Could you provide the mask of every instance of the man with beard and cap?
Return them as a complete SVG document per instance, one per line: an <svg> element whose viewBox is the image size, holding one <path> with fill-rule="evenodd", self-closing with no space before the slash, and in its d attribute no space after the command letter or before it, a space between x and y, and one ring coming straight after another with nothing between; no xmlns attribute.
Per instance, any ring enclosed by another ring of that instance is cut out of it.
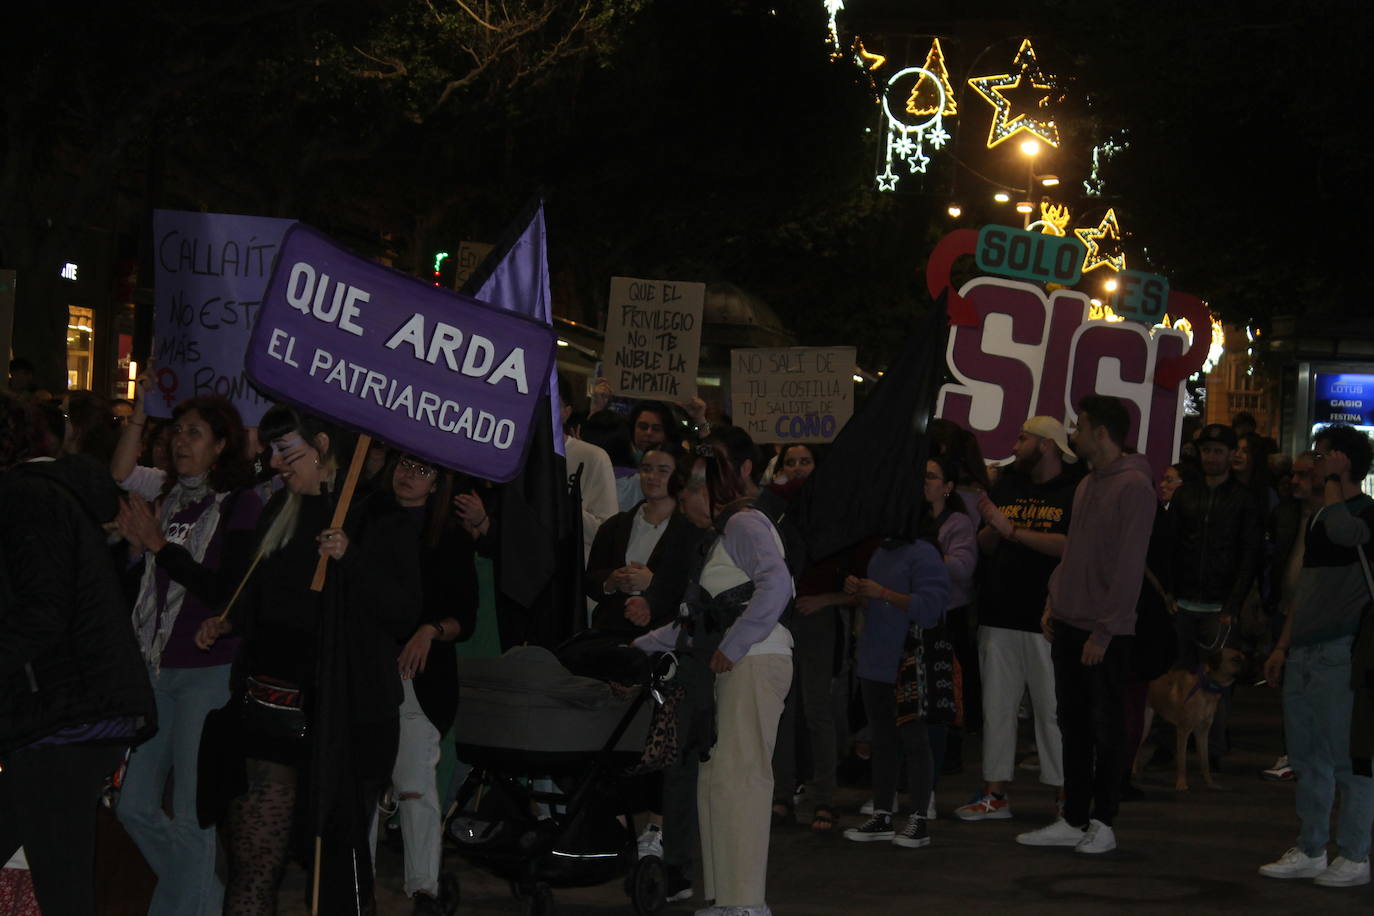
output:
<svg viewBox="0 0 1374 916"><path fill-rule="evenodd" d="M1125 739L1124 687L1130 670L1138 601L1144 576L1146 552L1156 514L1157 501L1150 464L1142 455L1125 453L1132 421L1124 403L1116 397L1091 395L1080 401L1074 451L1093 469L1075 488L1072 519L1061 560L1051 577L1041 625L1047 640L1051 641L1065 789L1063 814L1049 826L1017 836L1018 844L1040 846L1072 846L1078 853L1101 854L1117 848L1113 825L1119 803Z"/></svg>
<svg viewBox="0 0 1374 916"><path fill-rule="evenodd" d="M1018 710L1023 692L1029 690L1035 718L1041 781L1062 793L1063 782L1051 651L1039 627L1049 579L1061 556L1069 526L1074 489L1080 476L1065 469L1077 462L1062 424L1049 416L1035 416L1025 422L1013 447L1014 463L1010 473L1003 474L991 494L979 497L978 510L985 524L977 536L987 572L979 598L978 648L983 700L983 792L954 813L965 822L1012 817L1006 789L1014 774Z"/></svg>

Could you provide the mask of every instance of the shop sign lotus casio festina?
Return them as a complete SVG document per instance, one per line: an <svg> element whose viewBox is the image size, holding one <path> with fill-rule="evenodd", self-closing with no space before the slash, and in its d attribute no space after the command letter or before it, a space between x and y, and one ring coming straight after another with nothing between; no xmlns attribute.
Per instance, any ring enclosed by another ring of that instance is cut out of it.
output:
<svg viewBox="0 0 1374 916"><path fill-rule="evenodd" d="M1186 318L1193 328L1210 328L1210 312L1198 298L1171 289L1166 278L1138 271L1120 271L1110 306L1124 321L1090 320L1094 308L1087 293L1065 288L1079 281L1087 249L1078 239L991 225L980 230L958 230L943 238L931 256L925 273L932 297L946 292L950 329L946 357L953 381L941 387L936 413L975 432L986 460L1008 460L1023 421L1033 415L1049 415L1072 425L1080 398L1093 393L1123 398L1133 419L1128 444L1146 456L1158 474L1177 458L1182 424L1185 379L1202 368L1211 342L1205 331L1194 335L1191 345L1185 332L1160 325L1166 313L1174 319ZM950 271L956 258L971 253L981 270L1000 275L976 277L957 291L950 287Z"/></svg>

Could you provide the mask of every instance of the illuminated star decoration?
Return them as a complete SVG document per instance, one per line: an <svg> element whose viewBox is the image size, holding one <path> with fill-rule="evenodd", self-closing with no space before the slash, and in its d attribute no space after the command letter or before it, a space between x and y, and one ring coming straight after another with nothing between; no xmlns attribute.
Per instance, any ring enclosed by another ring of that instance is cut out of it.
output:
<svg viewBox="0 0 1374 916"><path fill-rule="evenodd" d="M1048 110L1048 101L1053 85L1040 69L1029 39L1024 39L1013 61L1014 73L971 78L968 83L995 109L986 146L991 149L1021 132L1031 134L1054 148L1059 147L1059 134L1055 123ZM1003 92L1014 89L1018 96L1034 98L1034 108L1012 113L1012 103Z"/></svg>
<svg viewBox="0 0 1374 916"><path fill-rule="evenodd" d="M1087 250L1081 270L1085 274L1104 265L1119 273L1126 268L1125 254L1121 249L1121 235L1114 209L1109 209L1096 228L1077 228L1073 230L1074 234L1084 245ZM1110 241L1104 246L1103 241Z"/></svg>
<svg viewBox="0 0 1374 916"><path fill-rule="evenodd" d="M943 125L943 118L957 112L939 40L935 38L923 67L908 67L897 72L888 81L881 98L886 124L882 170L876 177L879 191L895 191L898 178L893 164L899 160L905 162L910 174L925 173L931 160L925 148L927 141L932 150L942 149L952 138Z"/></svg>

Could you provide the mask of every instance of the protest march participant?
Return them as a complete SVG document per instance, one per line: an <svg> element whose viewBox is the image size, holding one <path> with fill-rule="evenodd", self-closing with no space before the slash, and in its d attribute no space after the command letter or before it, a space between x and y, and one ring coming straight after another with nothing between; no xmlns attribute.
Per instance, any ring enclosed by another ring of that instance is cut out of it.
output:
<svg viewBox="0 0 1374 916"><path fill-rule="evenodd" d="M197 814L197 764L205 716L228 701L231 666L239 641L229 638L209 652L197 650L193 640L202 622L214 616L251 563L255 527L262 508L245 455L243 426L233 405L222 397L204 396L181 402L173 411L170 429L171 472L134 465L141 445L145 384L140 385L133 416L123 427L110 468L115 479L129 494L118 515L118 529L128 543L131 557L144 563L132 614L134 628L154 686L160 726L156 735L132 752L115 813L159 879L149 911L154 916L216 912L224 889L216 873L217 841L215 829L200 827ZM162 808L172 772L172 818Z"/></svg>
<svg viewBox="0 0 1374 916"><path fill-rule="evenodd" d="M259 434L273 446L272 465L285 484L264 511L253 565L226 617L206 619L195 639L199 648L210 652L221 637L237 633L243 637L231 686L236 705L245 710L240 733L230 742L237 785L228 806L229 873L224 912L231 915L272 913L286 863L295 807L306 800L316 838L321 912L341 912L345 906L372 905L368 832L378 799L390 780L398 746L398 711L403 695L394 647L413 634L415 609L421 606L420 575L410 520L391 501L368 499L355 502L342 529L331 526L341 462L349 438L336 427L280 405L263 416ZM320 556L329 558L322 592L310 588ZM296 791L309 767L311 798L299 799Z"/></svg>
<svg viewBox="0 0 1374 916"><path fill-rule="evenodd" d="M120 497L107 468L82 455L50 460L58 445L36 407L0 393L0 503L6 515L0 529L0 862L6 862L23 846L39 903L45 913L84 916L95 913L95 855L98 799L125 752L156 728L156 707L102 526L115 518Z"/></svg>
<svg viewBox="0 0 1374 916"><path fill-rule="evenodd" d="M1062 738L1065 796L1063 814L1048 826L1016 837L1022 845L1070 846L1082 854L1100 854L1117 848L1113 824L1119 803L1125 731L1124 690L1131 663L1137 601L1144 578L1146 553L1156 511L1155 488L1149 462L1141 455L1124 453L1131 418L1120 398L1090 394L1080 402L1073 449L1093 469L1077 486L1062 560L1051 577L1042 622L1045 638L1051 640L1058 716Z"/></svg>

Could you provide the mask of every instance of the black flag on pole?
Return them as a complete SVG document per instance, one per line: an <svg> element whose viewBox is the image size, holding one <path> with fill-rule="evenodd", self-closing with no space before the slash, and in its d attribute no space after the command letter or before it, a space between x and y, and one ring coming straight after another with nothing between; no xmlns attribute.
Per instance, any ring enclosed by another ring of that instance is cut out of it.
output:
<svg viewBox="0 0 1374 916"><path fill-rule="evenodd" d="M865 402L835 438L826 455L798 494L791 512L812 560L831 556L871 536L915 536L921 501L924 462L928 452L926 430L944 374L944 350L947 337L946 298L943 293Z"/></svg>

